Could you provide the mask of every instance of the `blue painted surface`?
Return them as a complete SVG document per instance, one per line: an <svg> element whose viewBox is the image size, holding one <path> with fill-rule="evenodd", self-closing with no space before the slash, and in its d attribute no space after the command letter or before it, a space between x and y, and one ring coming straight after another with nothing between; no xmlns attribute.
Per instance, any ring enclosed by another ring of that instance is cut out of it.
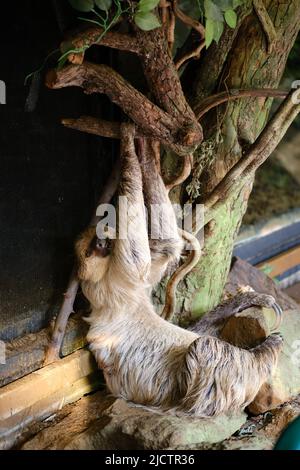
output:
<svg viewBox="0 0 300 470"><path fill-rule="evenodd" d="M300 450L300 417L298 417L289 425L280 437L276 445L275 446L274 450Z"/></svg>
<svg viewBox="0 0 300 470"><path fill-rule="evenodd" d="M240 243L235 246L234 255L239 257L253 265L255 265L264 261L300 244L300 222L297 222L275 231L265 236L249 240L249 242Z"/></svg>

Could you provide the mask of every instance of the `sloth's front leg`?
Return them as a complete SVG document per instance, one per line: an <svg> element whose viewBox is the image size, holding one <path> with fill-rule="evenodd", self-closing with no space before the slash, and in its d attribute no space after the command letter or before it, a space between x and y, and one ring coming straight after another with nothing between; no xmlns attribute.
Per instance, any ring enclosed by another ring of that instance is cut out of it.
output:
<svg viewBox="0 0 300 470"><path fill-rule="evenodd" d="M277 319L276 324L273 328L274 332L279 326L282 319L282 309L276 301L273 296L256 292L252 290L247 290L240 293L222 303L209 313L205 314L202 318L188 328L199 334L207 334L215 336L218 336L224 326L227 319L232 316L250 307L262 307L271 308L274 310Z"/></svg>

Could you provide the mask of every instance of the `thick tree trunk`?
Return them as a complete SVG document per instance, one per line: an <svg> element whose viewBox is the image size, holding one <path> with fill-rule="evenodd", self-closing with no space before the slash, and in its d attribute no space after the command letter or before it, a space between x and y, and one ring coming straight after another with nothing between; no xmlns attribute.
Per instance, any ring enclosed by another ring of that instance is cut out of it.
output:
<svg viewBox="0 0 300 470"><path fill-rule="evenodd" d="M268 50L265 32L254 11L250 10L248 1L240 16L242 20L237 32L227 31L218 48L211 47L198 65L199 71L194 84L194 106L209 94L228 88L246 88L277 87L282 76L288 55L298 33L300 24L300 4L298 0L266 0L265 4L276 31L277 37L270 54ZM246 186L242 187L228 200L223 203L214 219L205 230L205 243L202 257L199 264L186 278L178 294L178 310L182 309L181 321L198 316L216 306L221 298L230 267L233 245L245 212L252 185L251 181ZM266 123L272 102L270 98L248 98L231 102L219 108L217 117L214 109L203 124L205 137L213 136L219 128L223 137L223 142L216 144L214 158L203 172L200 179L201 189L203 197L212 190L232 166L241 156L243 152L257 137ZM201 145L199 151L204 151Z"/></svg>

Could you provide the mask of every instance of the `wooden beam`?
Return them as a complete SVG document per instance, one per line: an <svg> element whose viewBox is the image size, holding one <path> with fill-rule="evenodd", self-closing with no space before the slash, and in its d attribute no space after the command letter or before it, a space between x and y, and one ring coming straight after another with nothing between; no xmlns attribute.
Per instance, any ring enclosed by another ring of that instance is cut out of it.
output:
<svg viewBox="0 0 300 470"><path fill-rule="evenodd" d="M256 267L263 271L266 274L272 278L282 274L292 268L300 264L300 246L297 246L275 256L263 262L258 264Z"/></svg>
<svg viewBox="0 0 300 470"><path fill-rule="evenodd" d="M0 449L6 449L12 446L16 438L22 429L32 422L39 419L45 419L67 404L76 401L84 395L91 392L100 387L103 382L101 374L90 352L84 348L72 354L67 357L47 366L11 383L0 389Z"/></svg>
<svg viewBox="0 0 300 470"><path fill-rule="evenodd" d="M5 364L0 364L0 387L5 385L34 371L41 368L43 364L45 356L45 352L48 347L51 335L51 327L43 329L37 333L28 334L5 344L5 350L6 360ZM86 345L86 335L88 328L87 323L83 321L79 313L74 315L69 319L62 347L62 355L66 356Z"/></svg>

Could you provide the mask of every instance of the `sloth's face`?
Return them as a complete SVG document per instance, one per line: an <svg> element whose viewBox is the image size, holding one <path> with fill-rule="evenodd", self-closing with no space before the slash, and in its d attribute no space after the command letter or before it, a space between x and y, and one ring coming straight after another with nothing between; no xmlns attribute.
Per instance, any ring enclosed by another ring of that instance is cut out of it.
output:
<svg viewBox="0 0 300 470"><path fill-rule="evenodd" d="M97 236L95 236L92 241L86 253L86 257L90 257L92 254L99 257L104 258L111 254L112 246L112 240L108 238L102 239L97 238Z"/></svg>
<svg viewBox="0 0 300 470"><path fill-rule="evenodd" d="M104 257L108 256L111 252L112 247L112 243L111 239L108 238L104 239L99 239L97 238L95 249L97 255L103 257Z"/></svg>

